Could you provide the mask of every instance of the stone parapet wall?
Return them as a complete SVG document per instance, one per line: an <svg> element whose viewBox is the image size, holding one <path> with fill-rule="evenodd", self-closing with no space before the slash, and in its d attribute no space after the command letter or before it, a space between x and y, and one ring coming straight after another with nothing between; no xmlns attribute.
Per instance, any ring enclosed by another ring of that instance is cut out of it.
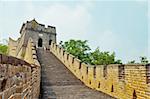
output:
<svg viewBox="0 0 150 99"><path fill-rule="evenodd" d="M31 89L32 95L33 98L31 99L35 98L38 99L40 94L40 82L41 72L40 74L41 70L41 67L39 62L37 58L36 48L33 42L32 38L29 38L27 46L25 51L27 51L25 53L24 60L30 63L30 64L34 66L35 64L36 67L32 69L33 73L32 71L32 84L31 88L32 90Z"/></svg>
<svg viewBox="0 0 150 99"><path fill-rule="evenodd" d="M9 47L8 51L8 55L15 56L16 56L17 42L18 44L18 42L10 38L9 37L8 47Z"/></svg>
<svg viewBox="0 0 150 99"><path fill-rule="evenodd" d="M33 67L28 63L24 61L11 56L5 56L1 54L0 55L0 99L32 99L30 98L31 96L31 91L30 93L31 88L32 74L32 70L34 67L33 65Z"/></svg>
<svg viewBox="0 0 150 99"><path fill-rule="evenodd" d="M23 59L24 55L23 51L24 52L25 52L26 44L25 46L24 38L25 34L22 34L24 35L20 35L22 36L16 40L16 41L10 38L9 37L8 48L9 48L8 51L8 55L12 56Z"/></svg>
<svg viewBox="0 0 150 99"><path fill-rule="evenodd" d="M23 28L20 30L26 30L24 29L28 30L32 30L30 29L35 30L41 32L41 31L47 33L52 33L56 34L56 28L53 26L47 26L47 27L43 24L41 24L37 22L35 21L37 20L33 20L31 21L27 21L27 22Z"/></svg>
<svg viewBox="0 0 150 99"><path fill-rule="evenodd" d="M2 57L0 63L0 71L1 69L0 75L4 75L2 76L0 76L0 88L4 89L0 91L0 99L38 99L40 94L40 79L41 75L40 72L41 68L37 58L36 49L31 38L29 38L27 45L28 46L22 46L22 48L21 48L20 47L20 44L16 45L16 47L19 47L20 49L25 49L18 52L20 54L15 54L14 57L10 56L7 56L1 55ZM7 83L4 85L2 84ZM14 58L17 57L19 58ZM12 82L14 81L15 83ZM12 75L9 75L10 74ZM8 81L5 81L6 80ZM16 81L18 82L15 82ZM4 87L6 88L3 88Z"/></svg>
<svg viewBox="0 0 150 99"><path fill-rule="evenodd" d="M98 66L88 65L84 63L81 63L81 61L65 51L60 47L54 43L52 43L50 49L50 50L66 67L79 79L87 86L93 89L103 92L119 99L150 99L150 64L145 65L143 64L124 64L126 65L120 64L100 65Z"/></svg>

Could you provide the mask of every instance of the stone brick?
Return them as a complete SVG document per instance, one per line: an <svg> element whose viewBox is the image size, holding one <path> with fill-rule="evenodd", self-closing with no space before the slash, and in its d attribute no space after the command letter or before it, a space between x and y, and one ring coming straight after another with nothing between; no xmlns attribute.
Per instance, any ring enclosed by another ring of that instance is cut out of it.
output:
<svg viewBox="0 0 150 99"><path fill-rule="evenodd" d="M23 90L23 86L17 86L16 89L16 93L21 93Z"/></svg>
<svg viewBox="0 0 150 99"><path fill-rule="evenodd" d="M22 98L21 94L14 94L14 99L22 99Z"/></svg>
<svg viewBox="0 0 150 99"><path fill-rule="evenodd" d="M8 60L8 56L4 55L2 55L2 62L0 63L7 64Z"/></svg>

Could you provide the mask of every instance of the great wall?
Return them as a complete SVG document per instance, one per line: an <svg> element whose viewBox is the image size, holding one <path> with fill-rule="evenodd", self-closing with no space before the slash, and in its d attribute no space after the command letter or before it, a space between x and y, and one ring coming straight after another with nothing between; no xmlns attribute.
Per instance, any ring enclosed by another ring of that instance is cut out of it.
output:
<svg viewBox="0 0 150 99"><path fill-rule="evenodd" d="M9 56L7 56L0 54L0 90L0 99L38 99L40 91L40 68L41 68L36 56L36 49L31 39L28 40L28 44L26 47L26 51L24 55L24 59L20 59L15 57Z"/></svg>
<svg viewBox="0 0 150 99"><path fill-rule="evenodd" d="M45 99L110 99L114 98L121 99L150 99L150 64L115 64L94 66L83 63L72 55L68 53L56 43L56 32L55 27L49 26L52 30L47 31L43 32L40 24L33 20L24 24L21 30L21 37L17 41L10 39L9 42L9 52L7 56L0 54L0 99L40 99L38 98ZM39 33L39 37L33 38L34 35L26 35L27 33L31 33L33 32ZM48 39L43 35L48 35L49 31L51 34ZM39 26L41 30L36 31ZM41 38L43 41L42 43ZM39 40L41 43L40 45Z"/></svg>

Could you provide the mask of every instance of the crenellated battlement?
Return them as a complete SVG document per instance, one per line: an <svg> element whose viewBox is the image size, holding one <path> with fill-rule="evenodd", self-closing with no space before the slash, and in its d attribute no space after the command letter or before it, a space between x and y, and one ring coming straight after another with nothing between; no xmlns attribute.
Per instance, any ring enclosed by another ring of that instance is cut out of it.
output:
<svg viewBox="0 0 150 99"><path fill-rule="evenodd" d="M38 23L34 18L33 20L29 21L28 20L25 24L24 22L20 30L21 37L20 44L20 45L25 45L26 47L28 39L28 38L32 38L33 39L33 43L34 43L36 47L46 47L44 48L49 49L50 42L52 41L56 42L56 28L53 26L48 25L47 27L43 24ZM18 48L17 51L21 49L19 48ZM41 42L39 41L40 39L41 41ZM23 44L22 43L23 41Z"/></svg>
<svg viewBox="0 0 150 99"><path fill-rule="evenodd" d="M36 49L32 39L30 37L28 40L27 46L25 46L25 50L19 50L18 49L19 53L18 55L14 54L12 54L12 51L13 49L10 50L12 55L14 55L14 57L12 56L7 56L0 54L0 99L37 99L39 98L40 88L40 70L41 68L37 58ZM9 42L17 47L23 47L21 46L16 44L19 44L15 41L12 40ZM15 58L18 57L20 58Z"/></svg>
<svg viewBox="0 0 150 99"><path fill-rule="evenodd" d="M51 52L66 66L72 73L86 85L91 88L103 92L119 99L150 99L150 64L120 64L100 65L96 66L92 65L88 65L84 63L81 63L81 61L65 51L60 47L54 43L53 42L50 48Z"/></svg>
<svg viewBox="0 0 150 99"><path fill-rule="evenodd" d="M47 33L51 33L56 34L56 28L54 26L50 26L48 25L47 27L43 24L38 23L34 18L32 21L27 21L25 24L24 22L20 31L21 34L24 30L30 30L38 32Z"/></svg>
<svg viewBox="0 0 150 99"><path fill-rule="evenodd" d="M24 99L28 98L28 99L32 97L33 93L29 91L32 86L32 82L33 76L32 77L33 71L32 73L33 68L36 68L36 65L32 65L23 60L10 56L7 56L0 54L0 99Z"/></svg>

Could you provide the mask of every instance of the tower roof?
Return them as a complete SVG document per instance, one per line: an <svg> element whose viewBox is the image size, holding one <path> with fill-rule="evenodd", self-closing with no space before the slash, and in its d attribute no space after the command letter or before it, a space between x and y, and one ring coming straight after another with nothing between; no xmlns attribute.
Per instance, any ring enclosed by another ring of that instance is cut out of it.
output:
<svg viewBox="0 0 150 99"><path fill-rule="evenodd" d="M46 31L51 31L51 29L55 31L55 27L53 26L48 25L47 27L43 24L38 23L35 19L36 18L32 19L31 21L26 21L26 23L23 23L23 24L20 30L20 35L22 33L23 27L24 29L27 25L27 29L28 28L28 24L30 24L32 25L29 25L29 28L31 26L31 28L36 29L40 28L38 27L43 28L42 31L48 32Z"/></svg>
<svg viewBox="0 0 150 99"><path fill-rule="evenodd" d="M30 23L34 23L39 24L35 19L35 18L30 21L26 21L26 22L25 24L24 22L20 30L20 35L21 33L21 32L26 23Z"/></svg>
<svg viewBox="0 0 150 99"><path fill-rule="evenodd" d="M26 22L29 23L34 22L38 24L38 23L35 19L35 17L33 20L29 21Z"/></svg>

